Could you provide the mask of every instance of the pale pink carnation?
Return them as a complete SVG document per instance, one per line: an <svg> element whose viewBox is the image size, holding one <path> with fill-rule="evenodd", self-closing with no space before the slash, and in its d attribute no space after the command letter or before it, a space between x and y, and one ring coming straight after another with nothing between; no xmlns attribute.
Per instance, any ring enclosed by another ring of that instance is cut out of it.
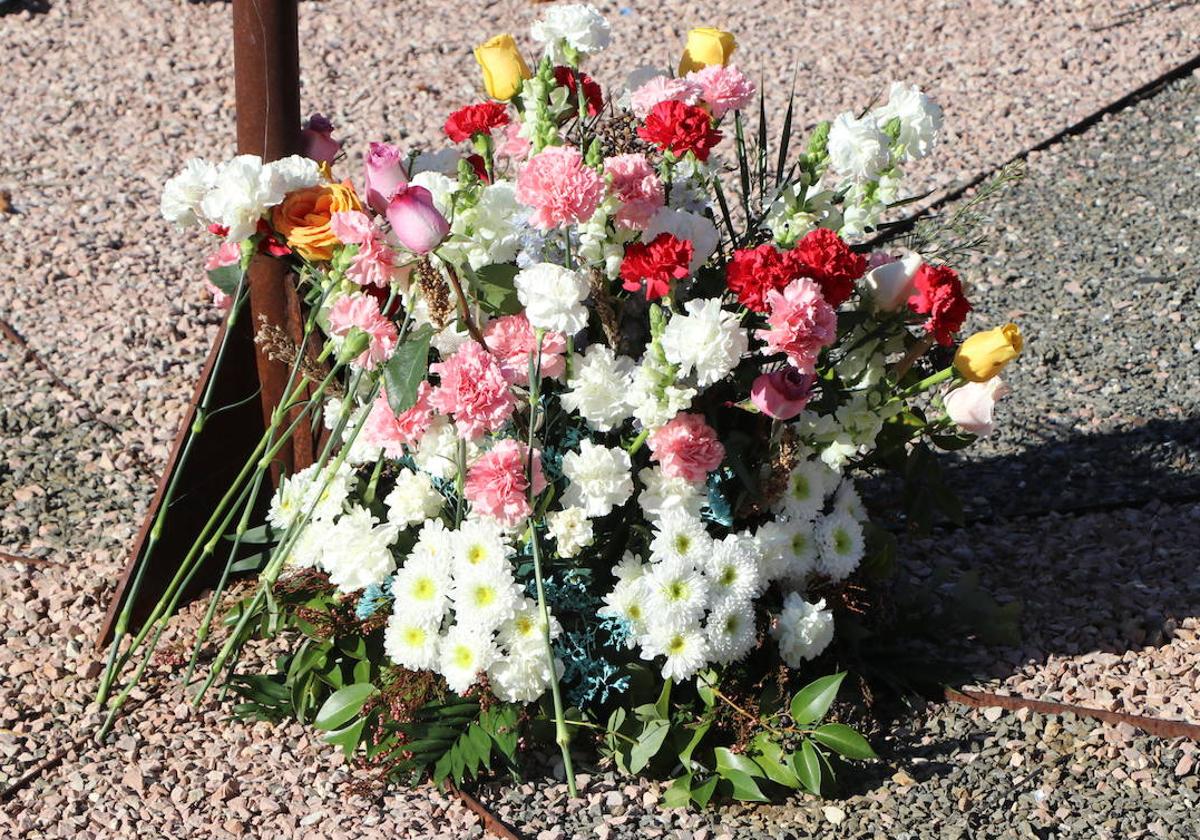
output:
<svg viewBox="0 0 1200 840"><path fill-rule="evenodd" d="M496 147L496 155L518 162L524 161L529 155L532 149L532 143L528 138L521 135L521 121L515 118L502 129L502 138Z"/></svg>
<svg viewBox="0 0 1200 840"><path fill-rule="evenodd" d="M360 244L373 237L373 227L369 218L364 212L351 210L335 212L331 215L329 224L330 230L338 240L345 244Z"/></svg>
<svg viewBox="0 0 1200 840"><path fill-rule="evenodd" d="M383 316L375 299L367 294L355 293L337 298L329 312L330 334L344 338L355 326L367 334L369 341L367 349L356 358L355 364L369 371L388 359L394 351L398 340L398 332L395 324Z"/></svg>
<svg viewBox="0 0 1200 840"><path fill-rule="evenodd" d="M595 170L585 165L579 151L573 147L551 146L531 157L517 175L516 200L534 209L529 222L534 226L544 230L587 221L593 214L604 195L604 181Z"/></svg>
<svg viewBox="0 0 1200 840"><path fill-rule="evenodd" d="M705 481L709 472L719 467L724 457L725 451L716 434L701 415L690 413L679 413L672 420L649 435L647 442L652 453L652 459L660 463L664 475L675 478L682 478L693 483L701 483Z"/></svg>
<svg viewBox="0 0 1200 840"><path fill-rule="evenodd" d="M529 484L526 473L528 450L525 444L513 439L503 439L479 458L468 470L463 491L474 513L491 517L508 526L515 525L529 516L532 511L529 500ZM541 464L540 451L534 450L532 459L533 491L535 495L541 493L547 485Z"/></svg>
<svg viewBox="0 0 1200 840"><path fill-rule="evenodd" d="M699 87L701 92L701 98L709 107L714 118L719 119L728 112L743 108L753 100L756 92L755 85L749 80L734 66L710 65L688 74L685 78Z"/></svg>
<svg viewBox="0 0 1200 840"><path fill-rule="evenodd" d="M484 337L489 349L499 362L505 377L511 383L525 385L529 383L530 356L535 351L535 333L525 314L519 313L494 319L487 324L484 331ZM542 377L557 379L565 372L565 360L566 340L564 334L548 330L543 336L540 365Z"/></svg>
<svg viewBox="0 0 1200 840"><path fill-rule="evenodd" d="M380 232L372 223L369 217L361 211L342 211L331 214L330 229L342 243L357 245L358 249L346 271L346 277L359 286L374 286L386 289L398 276L394 251L384 243Z"/></svg>
<svg viewBox="0 0 1200 840"><path fill-rule="evenodd" d="M459 436L467 440L474 440L486 433L498 431L513 414L516 402L497 359L474 341L464 343L450 359L430 366L431 371L440 377L440 383L430 395L429 404L440 413L452 416Z"/></svg>
<svg viewBox="0 0 1200 840"><path fill-rule="evenodd" d="M621 205L615 216L616 225L629 229L644 230L657 210L664 206L665 196L663 183L646 157L642 154L633 153L614 156L606 159L604 165L606 173L610 176L612 193L619 198Z"/></svg>
<svg viewBox="0 0 1200 840"><path fill-rule="evenodd" d="M835 341L837 321L834 309L826 302L817 283L807 278L800 278L792 282L781 291L773 289L766 295L769 312L767 319L770 329L757 331L756 335L766 343L768 353L785 352L790 363L802 373L813 373L820 350Z"/></svg>
<svg viewBox="0 0 1200 840"><path fill-rule="evenodd" d="M418 386L416 403L398 416L393 412L387 398L385 391L381 390L374 403L363 429L364 438L368 444L382 448L389 458L401 458L405 453L404 447L415 448L431 424L433 417L433 411L428 400L433 387L426 381L422 381Z"/></svg>
<svg viewBox="0 0 1200 840"><path fill-rule="evenodd" d="M655 105L665 101L679 101L689 105L695 105L701 96L701 89L697 84L689 79L671 78L664 75L652 78L630 94L631 109L637 118L644 120Z"/></svg>

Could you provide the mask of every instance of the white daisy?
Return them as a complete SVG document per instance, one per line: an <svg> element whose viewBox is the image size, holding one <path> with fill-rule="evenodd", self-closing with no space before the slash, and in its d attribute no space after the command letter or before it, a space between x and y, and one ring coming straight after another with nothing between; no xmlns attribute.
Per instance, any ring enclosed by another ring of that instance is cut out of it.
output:
<svg viewBox="0 0 1200 840"><path fill-rule="evenodd" d="M396 664L409 670L427 670L436 667L439 661L439 637L436 626L416 620L410 615L398 609L390 617L384 633L384 649L387 656Z"/></svg>
<svg viewBox="0 0 1200 840"><path fill-rule="evenodd" d="M412 620L436 626L440 623L447 609L451 582L448 564L428 554L411 554L404 565L393 577L392 590L397 612L403 612Z"/></svg>
<svg viewBox="0 0 1200 840"><path fill-rule="evenodd" d="M818 554L817 567L819 571L835 581L843 580L856 570L865 553L865 541L862 525L847 512L836 511L823 517L817 522L815 535Z"/></svg>
<svg viewBox="0 0 1200 840"><path fill-rule="evenodd" d="M598 615L603 618L613 618L623 621L628 625L631 634L626 647L633 647L633 637L643 635L646 631L646 620L649 613L647 579L644 575L631 578L619 580L612 591L603 596L604 606L598 610Z"/></svg>
<svg viewBox="0 0 1200 840"><path fill-rule="evenodd" d="M519 602L519 592L507 563L501 564L479 564L456 572L450 592L456 619L460 624L472 626L477 630L489 632L514 615Z"/></svg>
<svg viewBox="0 0 1200 840"><path fill-rule="evenodd" d="M745 601L728 600L718 606L709 614L705 628L706 637L709 644L709 656L715 663L726 664L734 662L745 656L754 645L756 639L753 604Z"/></svg>
<svg viewBox="0 0 1200 840"><path fill-rule="evenodd" d="M439 669L451 690L460 696L475 683L479 674L486 671L496 659L498 652L490 633L483 633L476 627L455 624L441 638L439 644Z"/></svg>
<svg viewBox="0 0 1200 840"><path fill-rule="evenodd" d="M666 624L653 628L644 640L641 658L650 660L662 655L665 659L661 672L663 679L673 679L678 682L691 678L706 665L710 653L707 639L697 623L691 622L681 626Z"/></svg>
<svg viewBox="0 0 1200 840"><path fill-rule="evenodd" d="M823 507L826 496L836 487L837 476L828 466L818 460L808 460L799 463L790 473L786 489L777 506L793 520L813 520Z"/></svg>
<svg viewBox="0 0 1200 840"><path fill-rule="evenodd" d="M728 601L746 602L761 592L763 583L758 568L756 547L752 539L747 541L734 534L721 540L713 541L711 552L704 567L704 573L710 584L710 595L715 609Z"/></svg>
<svg viewBox="0 0 1200 840"><path fill-rule="evenodd" d="M454 571L456 575L463 574L474 568L486 567L507 569L508 565L507 561L512 552L505 538L505 532L500 524L489 518L465 520L454 535Z"/></svg>
<svg viewBox="0 0 1200 840"><path fill-rule="evenodd" d="M701 520L682 511L672 511L662 516L655 525L656 531L650 545L651 556L655 560L681 560L697 567L703 567L711 553L712 541Z"/></svg>
<svg viewBox="0 0 1200 840"><path fill-rule="evenodd" d="M708 605L709 583L694 564L681 558L672 558L652 564L643 579L647 588L647 604L652 621L673 625L678 625L700 620Z"/></svg>

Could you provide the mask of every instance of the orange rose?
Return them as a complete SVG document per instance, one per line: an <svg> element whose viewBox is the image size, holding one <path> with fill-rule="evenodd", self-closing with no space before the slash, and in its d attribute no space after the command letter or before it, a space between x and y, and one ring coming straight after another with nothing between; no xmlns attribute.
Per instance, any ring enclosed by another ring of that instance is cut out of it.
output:
<svg viewBox="0 0 1200 840"><path fill-rule="evenodd" d="M285 238L288 245L306 259L314 262L332 259L333 249L341 243L330 229L331 215L336 212L362 210L362 205L350 184L347 180L342 183L322 184L293 191L286 196L283 202L275 207L272 214L272 222L275 229Z"/></svg>

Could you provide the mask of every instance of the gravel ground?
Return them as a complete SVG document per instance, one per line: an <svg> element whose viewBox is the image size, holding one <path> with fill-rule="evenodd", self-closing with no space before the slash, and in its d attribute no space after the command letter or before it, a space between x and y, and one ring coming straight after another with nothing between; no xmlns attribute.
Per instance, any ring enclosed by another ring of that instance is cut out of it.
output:
<svg viewBox="0 0 1200 840"><path fill-rule="evenodd" d="M0 563L0 785L5 785L94 725L95 660L90 650L107 596L153 487L143 463L161 464L217 321L199 293L201 244L165 228L156 215L158 185L188 156L232 154L232 98L226 4L51 1L43 13L7 15L2 21L0 189L11 191L16 214L0 213L0 312L65 381L65 389L0 339L0 551L43 558L36 564ZM1182 363L1183 323L1150 317L1188 300L1181 282L1134 282L1134 277L1195 277L1195 255L1183 252L1195 195L1195 129L1193 82L1034 160L1058 160L1055 181L1044 177L1004 214L1002 261L979 266L988 293L977 298L996 318L1018 307L1030 335L1054 336L1058 358L1035 346L1013 379L1020 395L1005 405L1012 422L983 460L996 481L1038 465L1037 435L1065 429L1043 453L1088 432L1105 447L1070 450L1059 461L1111 465L1131 448L1154 469L1143 489L1189 472L1154 441L1178 434L1195 405L1178 378L1107 379ZM950 130L934 176L914 171L914 183L943 186L989 167L1191 56L1200 44L1200 8L1165 3L1126 17L1137 4L991 3L929 3L790 4L794 48L778 36L780 6L764 3L603 6L615 23L618 47L597 69L603 79L628 62L634 44L676 44L690 22L721 24L742 34L742 66L779 77L798 59L803 122L861 105L894 77L920 81L945 104ZM1185 821L1171 822L1174 804L1195 806L1196 779L1187 747L1075 722L985 717L947 705L915 717L883 749L888 762L855 783L868 792L837 802L664 815L647 806L654 789L593 776L584 801L550 829L563 789L544 783L484 797L530 836L796 836L840 822L838 836L929 836L928 826L986 836L1155 836L1189 836ZM80 747L0 810L0 835L40 837L183 836L472 836L481 830L464 807L426 790L367 799L349 794L342 760L301 728L229 723L219 705L191 713L172 682L169 658L153 668L143 699L104 748ZM1001 525L963 530L920 548L927 563L958 563L978 543L994 563L987 581L1003 598L1020 597L1037 620L1021 651L998 650L977 672L1012 689L1077 699L1107 688L1100 672L1146 680L1142 700L1185 690L1174 668L1195 648L1197 601L1186 555L1195 509L1183 506L1105 517L1063 517L1050 529L1029 521L1020 553L1029 567L1047 550L1059 553L1031 579L1070 595L1055 568L1093 568L1091 597L1113 601L1080 629L1055 613L1054 589L1033 600ZM431 0L382 9L363 0L329 0L302 7L304 107L330 113L353 149L376 137L428 143L446 111L473 94L469 46L494 29L523 30L535 10L514 0L489 5L487 21L465 27ZM1114 312L1101 329L1068 312L1098 295ZM1076 483L1032 500L1051 506L1065 490L1103 497L1105 484ZM1067 276L1035 259L1051 251L1080 266ZM1051 386L1056 376L1088 399L1089 414ZM600 815L620 807L630 818L597 830ZM1161 708L1194 720L1194 683L1184 705ZM1115 549L1088 566L1087 540ZM1055 301L1035 310L1028 284ZM1053 722L1069 735L1037 745ZM1105 573L1125 598L1098 589ZM1142 428L1144 448L1120 442ZM73 57L48 69L47 54ZM1083 620L1086 596L1068 611ZM962 807L960 789L980 796Z"/></svg>

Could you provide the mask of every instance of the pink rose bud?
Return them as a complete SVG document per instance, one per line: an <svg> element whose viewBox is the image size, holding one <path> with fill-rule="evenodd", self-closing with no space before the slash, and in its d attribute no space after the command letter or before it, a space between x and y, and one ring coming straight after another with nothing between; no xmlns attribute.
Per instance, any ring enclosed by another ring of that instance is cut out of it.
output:
<svg viewBox="0 0 1200 840"><path fill-rule="evenodd" d="M996 402L1011 392L1011 388L1001 380L998 375L984 382L969 382L951 391L944 399L945 408L951 420L963 430L978 437L986 437L994 431L993 413Z"/></svg>
<svg viewBox="0 0 1200 840"><path fill-rule="evenodd" d="M400 150L389 144L372 142L365 160L365 172L366 194L368 205L379 214L386 213L389 203L399 190L407 185L407 176L404 170Z"/></svg>
<svg viewBox="0 0 1200 840"><path fill-rule="evenodd" d="M872 267L865 276L864 280L878 308L887 311L895 310L904 304L913 292L913 281L916 273L922 262L921 255L909 252L899 259Z"/></svg>
<svg viewBox="0 0 1200 840"><path fill-rule="evenodd" d="M333 125L327 118L320 114L312 114L302 127L302 152L304 156L319 163L331 164L341 150L342 144L332 138Z"/></svg>
<svg viewBox="0 0 1200 840"><path fill-rule="evenodd" d="M775 372L763 374L756 378L751 387L751 401L761 411L771 417L781 420L791 419L804 410L811 396L814 379L812 375L802 373L794 367L788 366Z"/></svg>
<svg viewBox="0 0 1200 840"><path fill-rule="evenodd" d="M405 248L417 254L425 254L435 249L445 238L451 226L435 206L432 195L427 189L419 186L410 186L399 189L387 206L386 214L393 232Z"/></svg>

